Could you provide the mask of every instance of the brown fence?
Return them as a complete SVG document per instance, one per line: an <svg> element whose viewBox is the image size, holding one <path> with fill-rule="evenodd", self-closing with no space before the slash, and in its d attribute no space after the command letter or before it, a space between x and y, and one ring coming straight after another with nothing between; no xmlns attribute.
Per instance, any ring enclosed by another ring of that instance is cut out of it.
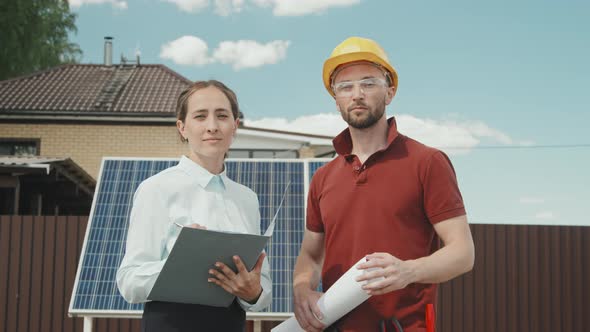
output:
<svg viewBox="0 0 590 332"><path fill-rule="evenodd" d="M471 225L476 247L476 263L473 272L440 286L437 318L438 332L488 332L516 331L523 332L588 331L590 324L590 227L490 225ZM88 217L58 217L0 216L0 331L83 331L82 318L68 318L67 311ZM139 321L131 319L94 319L94 331L139 331ZM277 323L265 322L262 331L268 331ZM251 322L247 330L253 330Z"/></svg>
<svg viewBox="0 0 590 332"><path fill-rule="evenodd" d="M450 332L461 331L493 332L514 331L551 332L590 331L590 227L490 225L471 225L476 249L475 269L467 275L442 285L439 294L438 331Z"/></svg>
<svg viewBox="0 0 590 332"><path fill-rule="evenodd" d="M82 331L81 321L76 321L67 317L67 310L88 217L55 217L1 216L0 221L0 330L7 331Z"/></svg>

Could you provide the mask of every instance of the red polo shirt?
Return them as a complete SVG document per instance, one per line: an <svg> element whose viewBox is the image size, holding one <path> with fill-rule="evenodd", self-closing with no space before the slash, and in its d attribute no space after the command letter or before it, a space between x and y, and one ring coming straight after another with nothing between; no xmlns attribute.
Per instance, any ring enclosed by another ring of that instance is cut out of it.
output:
<svg viewBox="0 0 590 332"><path fill-rule="evenodd" d="M313 177L309 190L307 214L307 230L325 233L325 259L322 271L322 282L325 291L363 256L376 252L387 252L402 260L415 259L429 255L438 249L438 239L432 224L466 214L453 167L444 153L398 133L395 118L389 118L388 147L371 155L363 165L355 155L351 155L352 143L348 128L332 141L339 156L318 170ZM425 317L426 303L436 303L436 284L411 284L404 289L372 297L348 314L337 324L341 331L378 331L380 320L396 316L406 331L425 331Z"/></svg>

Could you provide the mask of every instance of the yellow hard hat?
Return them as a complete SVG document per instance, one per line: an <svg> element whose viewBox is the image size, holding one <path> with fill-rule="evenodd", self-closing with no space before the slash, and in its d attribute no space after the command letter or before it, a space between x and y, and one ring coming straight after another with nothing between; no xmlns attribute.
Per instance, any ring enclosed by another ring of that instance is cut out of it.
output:
<svg viewBox="0 0 590 332"><path fill-rule="evenodd" d="M357 61L366 61L374 63L382 67L389 72L392 85L397 87L398 81L397 72L390 63L384 50L374 40L358 37L350 37L335 47L329 58L324 62L323 71L323 80L325 87L332 96L334 96L331 86L331 79L334 72L340 65Z"/></svg>

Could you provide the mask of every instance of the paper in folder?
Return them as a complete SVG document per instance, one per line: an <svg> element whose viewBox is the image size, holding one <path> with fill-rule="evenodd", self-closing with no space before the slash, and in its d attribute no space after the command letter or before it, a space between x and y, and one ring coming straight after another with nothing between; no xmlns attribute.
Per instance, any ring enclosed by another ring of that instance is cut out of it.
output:
<svg viewBox="0 0 590 332"><path fill-rule="evenodd" d="M228 307L233 301L235 296L227 292L222 288L207 281L210 276L208 271L213 268L216 262L221 262L236 271L232 257L237 254L249 270L253 268L259 256L269 240L271 234L259 235L233 233L198 229L186 227L182 227L181 231L148 297L149 300L197 304L221 307Z"/></svg>

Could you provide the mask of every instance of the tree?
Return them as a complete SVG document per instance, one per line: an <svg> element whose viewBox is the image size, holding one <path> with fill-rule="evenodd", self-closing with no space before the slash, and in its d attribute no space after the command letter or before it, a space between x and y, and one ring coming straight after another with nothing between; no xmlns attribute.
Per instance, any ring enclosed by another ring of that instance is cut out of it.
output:
<svg viewBox="0 0 590 332"><path fill-rule="evenodd" d="M77 31L75 24L76 14L70 12L69 5L66 0L0 0L0 80L22 75L41 70L65 63L76 63L81 58L82 52L77 44L68 42L68 33Z"/></svg>

